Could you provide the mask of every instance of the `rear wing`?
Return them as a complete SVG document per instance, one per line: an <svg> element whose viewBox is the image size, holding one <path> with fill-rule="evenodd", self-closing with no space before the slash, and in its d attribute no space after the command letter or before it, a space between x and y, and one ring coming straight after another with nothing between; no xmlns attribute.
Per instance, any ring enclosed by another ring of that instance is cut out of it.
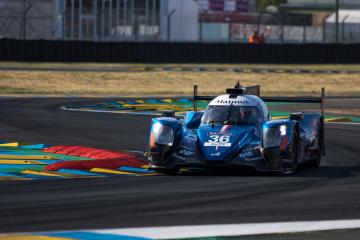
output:
<svg viewBox="0 0 360 240"><path fill-rule="evenodd" d="M302 103L316 103L321 104L321 113L324 117L325 97L325 88L322 88L320 97L261 97L261 99L265 102L283 102ZM194 85L193 93L193 97L194 111L198 111L198 101L200 100L210 101L217 97L215 96L202 96L198 95L198 85ZM255 86L245 87L245 94L254 95L260 97L260 87L261 86L257 85Z"/></svg>

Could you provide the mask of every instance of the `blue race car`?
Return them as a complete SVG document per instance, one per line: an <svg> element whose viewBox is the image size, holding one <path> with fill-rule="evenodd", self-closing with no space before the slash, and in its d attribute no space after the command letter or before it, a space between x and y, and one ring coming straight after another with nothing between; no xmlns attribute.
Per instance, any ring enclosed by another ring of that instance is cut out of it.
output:
<svg viewBox="0 0 360 240"><path fill-rule="evenodd" d="M244 166L251 167L259 171L276 171L282 174L290 174L295 172L300 164L309 162L316 167L320 166L321 158L325 155L324 138L324 122L323 111L324 89L321 98L259 98L260 86L244 88L239 83L233 88L227 89L226 94L217 97L205 96L197 96L197 86L194 86L194 111L188 111L184 119L178 119L173 116L169 117L159 117L152 120L148 151L148 159L151 167L165 173L174 174L178 172L181 167L194 167L217 168L227 166ZM300 112L291 114L288 119L273 120L264 101L287 102L321 103L323 113L310 113ZM197 111L197 100L212 100L204 111Z"/></svg>

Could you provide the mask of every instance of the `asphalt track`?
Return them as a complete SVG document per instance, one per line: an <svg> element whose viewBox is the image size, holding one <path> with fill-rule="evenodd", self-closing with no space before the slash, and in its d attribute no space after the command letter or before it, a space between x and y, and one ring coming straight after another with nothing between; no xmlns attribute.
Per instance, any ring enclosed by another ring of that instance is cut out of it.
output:
<svg viewBox="0 0 360 240"><path fill-rule="evenodd" d="M289 177L265 174L256 174L249 172L232 173L227 175L223 173L199 174L191 174L179 176L152 176L144 177L124 176L95 179L86 179L23 181L0 182L0 233L36 231L154 226L264 222L351 219L360 219L360 149L359 145L360 125L326 124L327 154L320 169L305 169ZM0 131L2 139L34 143L75 144L119 150L144 150L151 117L121 114L107 114L84 112L74 112L59 110L59 106L105 101L102 99L58 98L8 99L0 100Z"/></svg>

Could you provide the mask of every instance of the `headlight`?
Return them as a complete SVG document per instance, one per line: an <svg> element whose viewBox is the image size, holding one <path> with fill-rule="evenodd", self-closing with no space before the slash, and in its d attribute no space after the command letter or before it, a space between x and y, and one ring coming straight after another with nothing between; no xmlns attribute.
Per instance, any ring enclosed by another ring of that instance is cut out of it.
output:
<svg viewBox="0 0 360 240"><path fill-rule="evenodd" d="M285 136L286 134L286 128L287 130L286 125L281 125L280 128L280 132L281 136Z"/></svg>
<svg viewBox="0 0 360 240"><path fill-rule="evenodd" d="M165 126L157 122L158 123L154 123L152 129L152 135L154 143L159 144L171 146L173 145L174 137L174 132L172 128L167 126Z"/></svg>
<svg viewBox="0 0 360 240"><path fill-rule="evenodd" d="M281 125L276 127L270 128L265 128L263 134L264 132L264 138L263 136L264 142L264 148L275 147L280 146L281 142L281 137L286 136L287 132L287 126L285 125Z"/></svg>

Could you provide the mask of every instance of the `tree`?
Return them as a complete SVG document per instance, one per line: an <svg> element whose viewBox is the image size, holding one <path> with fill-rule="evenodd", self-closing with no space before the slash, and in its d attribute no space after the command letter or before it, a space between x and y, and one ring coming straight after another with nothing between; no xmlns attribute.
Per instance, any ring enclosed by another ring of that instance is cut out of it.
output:
<svg viewBox="0 0 360 240"><path fill-rule="evenodd" d="M266 8L271 5L279 7L278 6L281 4L286 3L286 0L256 0L256 7L258 12L262 12L266 11Z"/></svg>

